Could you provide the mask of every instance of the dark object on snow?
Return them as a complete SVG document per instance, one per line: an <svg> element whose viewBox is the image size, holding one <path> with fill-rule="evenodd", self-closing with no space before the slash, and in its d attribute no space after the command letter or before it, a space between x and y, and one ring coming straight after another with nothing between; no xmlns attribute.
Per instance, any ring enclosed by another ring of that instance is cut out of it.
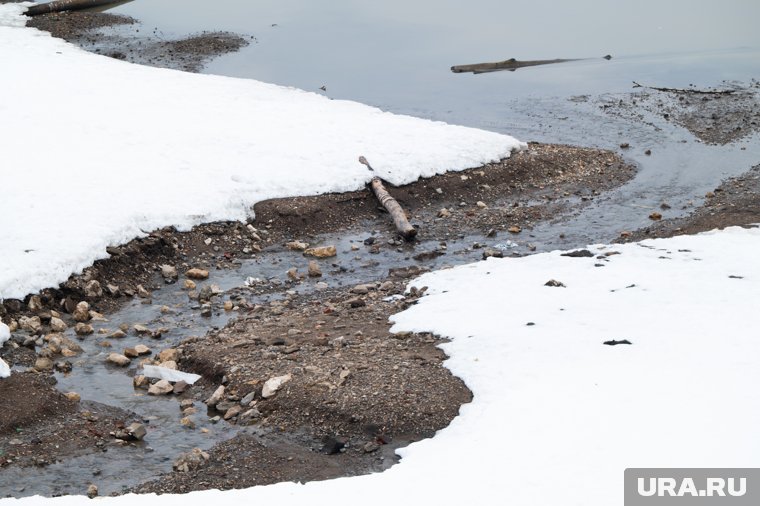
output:
<svg viewBox="0 0 760 506"><path fill-rule="evenodd" d="M552 279L550 279L550 280L546 282L544 286L555 287L566 287L566 285L560 281Z"/></svg>
<svg viewBox="0 0 760 506"><path fill-rule="evenodd" d="M594 254L588 250L583 249L581 250L577 250L561 254L561 256L571 257L575 258L586 257L594 257Z"/></svg>
<svg viewBox="0 0 760 506"><path fill-rule="evenodd" d="M412 226L409 222L404 211L400 205L389 193L385 188L381 179L375 176L369 183L371 189L382 206L386 209L393 219L396 228L399 233L405 240L410 241L414 239L417 233L417 229ZM371 171L375 172L364 156L359 156L359 162L366 166Z"/></svg>
<svg viewBox="0 0 760 506"><path fill-rule="evenodd" d="M632 344L629 340L625 339L623 340L609 340L604 342L603 344L606 345L613 346L621 344L625 344L630 345Z"/></svg>
<svg viewBox="0 0 760 506"><path fill-rule="evenodd" d="M51 2L42 4L34 5L28 8L24 15L33 16L55 12L90 9L118 3L124 3L123 0L56 0Z"/></svg>

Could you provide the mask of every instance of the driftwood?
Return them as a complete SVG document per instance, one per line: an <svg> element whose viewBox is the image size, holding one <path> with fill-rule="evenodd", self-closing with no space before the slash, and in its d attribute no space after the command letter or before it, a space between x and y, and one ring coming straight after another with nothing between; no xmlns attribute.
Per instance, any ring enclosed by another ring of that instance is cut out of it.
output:
<svg viewBox="0 0 760 506"><path fill-rule="evenodd" d="M25 13L28 16L33 16L50 13L57 12L76 10L90 9L118 3L123 3L123 0L56 0L48 3L40 4L29 7Z"/></svg>
<svg viewBox="0 0 760 506"><path fill-rule="evenodd" d="M386 209L393 219L395 227L399 233L405 240L410 241L414 239L417 233L417 229L410 224L403 209L400 205L389 193L385 188L380 177L374 176L369 184L371 189L382 206ZM364 156L360 156L359 161L366 166L371 171L375 172Z"/></svg>
<svg viewBox="0 0 760 506"><path fill-rule="evenodd" d="M633 82L633 88L644 88L664 92L691 94L725 95L736 93L739 90L711 90L689 89L677 88L657 87L642 85L634 81Z"/></svg>
<svg viewBox="0 0 760 506"><path fill-rule="evenodd" d="M520 61L513 58L507 60L498 62L482 63L462 65L456 65L451 67L451 71L455 73L471 72L477 74L503 70L514 71L520 68L533 66L553 64L567 62L583 60L584 59L562 59L540 60L534 60ZM608 60L613 58L609 55L602 57Z"/></svg>

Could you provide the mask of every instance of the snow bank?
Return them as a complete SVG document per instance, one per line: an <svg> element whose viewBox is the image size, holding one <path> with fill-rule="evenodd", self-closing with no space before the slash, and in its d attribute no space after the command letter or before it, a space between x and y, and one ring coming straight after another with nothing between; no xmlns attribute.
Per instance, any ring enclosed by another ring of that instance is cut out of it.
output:
<svg viewBox="0 0 760 506"><path fill-rule="evenodd" d="M626 467L760 467L760 400L756 387L760 382L760 344L756 330L756 316L760 310L760 264L755 256L760 246L760 229L736 229L638 244L589 248L603 258L571 258L555 252L514 259L495 259L427 274L412 283L429 287L428 294L408 310L395 316L394 331L431 331L453 339L443 347L451 357L445 364L475 392L473 402L462 407L460 416L434 437L402 449L403 461L384 473L300 485L289 483L229 492L207 491L181 496L130 496L103 500L113 505L207 504L214 501L244 504L333 504L336 497L351 497L369 506L418 502L443 505L484 504L609 506L622 503L623 473ZM89 504L82 496L56 499L31 498L18 501L21 506L49 503L60 506ZM628 340L633 344L603 345L610 340ZM551 279L562 282L566 287L544 286Z"/></svg>
<svg viewBox="0 0 760 506"><path fill-rule="evenodd" d="M0 349L6 341L10 339L10 332L9 327L0 321ZM0 359L0 378L6 378L10 376L10 370L8 364L4 360Z"/></svg>
<svg viewBox="0 0 760 506"><path fill-rule="evenodd" d="M503 158L524 145L509 136L392 114L354 102L330 100L320 95L249 80L192 74L138 66L85 52L38 30L25 28L19 4L0 5L0 119L0 147L3 159L0 172L0 299L21 296L58 283L105 255L106 246L122 243L156 228L172 224L185 229L205 221L246 218L251 205L262 199L357 189L370 179L369 172L356 159L366 156L380 176L397 185L449 170L460 170Z"/></svg>

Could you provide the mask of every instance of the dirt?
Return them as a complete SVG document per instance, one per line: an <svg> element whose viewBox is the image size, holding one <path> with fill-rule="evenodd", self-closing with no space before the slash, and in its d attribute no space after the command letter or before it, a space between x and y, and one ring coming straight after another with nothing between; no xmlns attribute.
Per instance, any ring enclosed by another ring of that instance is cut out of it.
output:
<svg viewBox="0 0 760 506"><path fill-rule="evenodd" d="M624 234L618 241L627 242L637 241L649 238L663 238L686 234L694 234L715 229L721 229L732 226L749 226L760 223L760 164L740 177L728 179L715 189L707 194L704 204L698 207L688 215L682 218L653 221L652 225L633 232Z"/></svg>
<svg viewBox="0 0 760 506"><path fill-rule="evenodd" d="M158 32L147 33L137 20L131 17L101 12L67 12L46 14L33 17L27 22L27 26L50 32L54 36L76 44L92 52L133 63L193 72L199 72L206 63L214 57L227 53L236 51L249 44L250 38L227 32L205 32L177 40L166 39Z"/></svg>
<svg viewBox="0 0 760 506"><path fill-rule="evenodd" d="M601 102L600 107L609 114L633 118L645 122L649 122L646 115L651 114L662 117L669 122L685 128L704 143L723 145L737 142L760 132L760 81L753 80L748 84L725 82L719 87L712 89L700 89L694 88L676 89L640 87L642 90L623 99L616 98Z"/></svg>

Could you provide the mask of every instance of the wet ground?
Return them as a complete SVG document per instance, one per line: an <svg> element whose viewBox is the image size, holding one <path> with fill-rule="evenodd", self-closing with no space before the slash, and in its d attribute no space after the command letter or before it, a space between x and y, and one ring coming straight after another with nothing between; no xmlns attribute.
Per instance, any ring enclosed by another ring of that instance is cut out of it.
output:
<svg viewBox="0 0 760 506"><path fill-rule="evenodd" d="M12 383L0 381L0 399L22 409L1 409L0 430L0 489L12 496L82 494L94 483L101 495L125 492L179 492L207 488L236 488L281 481L322 479L383 470L397 461L392 450L444 428L471 394L444 366L435 335L389 335L387 317L412 304L425 288L405 292L407 282L419 273L494 256L512 256L602 242L668 235L760 222L759 196L758 81L749 79L695 86L674 81L672 89L602 90L587 84L588 94L509 99L486 112L490 97L473 110L479 125L527 138L606 147L592 150L540 143L502 163L429 179L391 190L419 229L416 243L401 241L369 191L257 203L251 223L218 223L201 226L186 234L168 228L109 251L110 256L62 285L21 301L7 300L0 307L0 317L12 326L39 316L39 328L27 321L0 353L15 369ZM92 50L140 63L197 71L212 56L254 39L217 33L168 41L159 28L148 30L130 18L73 12L34 22ZM147 395L147 385L133 386L142 361L175 362L179 369L204 376L183 392L159 396ZM79 336L74 332L76 303L86 301L108 321L89 320L93 333ZM139 344L151 351L121 367L104 363L109 353L136 349ZM133 422L144 423L148 431L143 441L125 441L111 435ZM335 257L309 258L295 242L336 247ZM270 378L290 376L274 396L264 396L264 385ZM193 267L209 271L208 279L189 279L185 273ZM51 327L56 316L69 328L56 334ZM452 119L423 105L423 116ZM21 403L18 392L37 397L38 402ZM208 401L221 385L226 388L220 399ZM509 119L495 117L507 104ZM160 266L174 267L178 275L168 275ZM61 396L75 391L83 402ZM178 458L197 447L194 457Z"/></svg>

